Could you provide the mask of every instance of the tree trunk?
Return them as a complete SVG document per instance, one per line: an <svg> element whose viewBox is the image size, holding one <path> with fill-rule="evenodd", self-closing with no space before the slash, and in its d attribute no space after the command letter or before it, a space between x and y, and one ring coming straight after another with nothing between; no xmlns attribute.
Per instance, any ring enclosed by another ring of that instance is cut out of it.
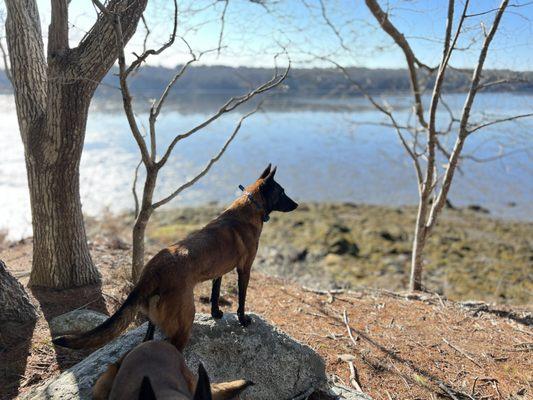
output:
<svg viewBox="0 0 533 400"><path fill-rule="evenodd" d="M112 24L104 13L100 13L96 22L76 48L69 48L68 29L68 0L51 0L52 12L49 30L47 58L45 53L37 4L36 0L6 0L7 16L5 25L20 132L24 146L32 212L34 253L30 285L63 288L84 285L97 282L100 277L92 262L87 243L79 191L79 166L82 152L89 105L95 89L114 63L117 57L115 32ZM107 4L108 10L121 18L125 44L132 37L148 0L110 0Z"/></svg>
<svg viewBox="0 0 533 400"><path fill-rule="evenodd" d="M17 279L10 274L3 261L0 260L0 321L21 322L28 322L35 321L37 317L37 312L35 308L32 304L22 285L19 283Z"/></svg>
<svg viewBox="0 0 533 400"><path fill-rule="evenodd" d="M49 98L45 121L27 134L28 138L37 138L41 140L30 140L26 148L26 163L32 210L32 219L34 243L33 254L33 265L30 278L30 285L62 288L86 285L98 282L100 276L92 262L88 247L79 192L79 166L83 146L91 89L79 84L57 83L50 83L48 88ZM61 140L66 136L70 140Z"/></svg>
<svg viewBox="0 0 533 400"><path fill-rule="evenodd" d="M418 291L422 290L423 255L427 234L425 223L428 205L428 201L422 196L420 200L413 241L413 245L411 261L410 291Z"/></svg>
<svg viewBox="0 0 533 400"><path fill-rule="evenodd" d="M132 234L132 243L133 247L132 256L132 278L133 282L137 282L140 276L144 266L145 238L146 227L153 212L152 201L157 179L158 172L157 169L147 168L147 174L143 190L143 195L141 207L139 214L136 219Z"/></svg>
<svg viewBox="0 0 533 400"><path fill-rule="evenodd" d="M141 274L142 270L144 266L145 237L145 233L148 220L149 220L149 216L145 216L142 212L139 215L133 228L132 243L133 247L132 252L132 278L133 282L137 282Z"/></svg>

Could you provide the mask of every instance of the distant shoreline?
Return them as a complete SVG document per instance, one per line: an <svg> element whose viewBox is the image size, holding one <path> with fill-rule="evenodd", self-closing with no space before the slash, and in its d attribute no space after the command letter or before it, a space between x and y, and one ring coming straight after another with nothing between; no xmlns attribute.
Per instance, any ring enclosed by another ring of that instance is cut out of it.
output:
<svg viewBox="0 0 533 400"><path fill-rule="evenodd" d="M276 70L269 68L233 67L223 66L200 66L190 66L172 93L201 94L233 94L242 93L265 82L273 76ZM359 90L336 68L292 68L285 82L275 90L292 96L351 96L360 95ZM345 69L350 77L363 87L365 91L376 94L400 94L411 89L406 69L374 69L355 67L349 67ZM505 84L491 85L485 92L520 92L533 93L533 71L485 70L483 78L485 82L510 81ZM160 92L180 67L170 68L146 66L138 71L130 80L130 90L135 95ZM471 72L451 70L443 89L445 93L468 91ZM115 67L106 76L97 91L96 96L108 95L110 91L119 91ZM12 93L11 86L4 73L0 69L0 93ZM420 78L428 78L428 88L435 77L423 77L426 72L422 69Z"/></svg>

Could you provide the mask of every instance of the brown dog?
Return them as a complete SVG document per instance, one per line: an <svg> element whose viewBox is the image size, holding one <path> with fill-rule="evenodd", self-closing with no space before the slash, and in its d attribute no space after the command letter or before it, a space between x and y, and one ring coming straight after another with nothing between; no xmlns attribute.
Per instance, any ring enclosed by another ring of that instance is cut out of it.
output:
<svg viewBox="0 0 533 400"><path fill-rule="evenodd" d="M150 341L141 344L125 355L122 360L109 366L107 371L100 376L93 388L93 400L130 400L134 399L145 400L157 399L164 400L184 400L188 399L201 400L226 400L234 398L254 383L244 380L240 380L210 385L209 378L202 364L200 364L198 382L186 365L182 354L173 346L165 341Z"/></svg>
<svg viewBox="0 0 533 400"><path fill-rule="evenodd" d="M273 179L277 169L269 165L257 181L243 190L244 195L237 199L219 216L210 222L203 228L191 234L181 241L159 252L146 265L137 284L119 309L106 321L90 331L77 335L66 335L52 340L56 345L73 348L97 347L109 341L120 334L129 324L139 309L148 317L151 323L147 335L147 339L153 336L153 324L159 327L180 352L188 341L195 314L193 289L197 283L212 279L211 313L214 318L222 318L218 303L222 276L236 268L238 273L239 303L237 314L240 322L244 327L251 321L245 314L245 302L251 267L255 258L262 229L272 211L290 212L299 206L284 193L284 189Z"/></svg>

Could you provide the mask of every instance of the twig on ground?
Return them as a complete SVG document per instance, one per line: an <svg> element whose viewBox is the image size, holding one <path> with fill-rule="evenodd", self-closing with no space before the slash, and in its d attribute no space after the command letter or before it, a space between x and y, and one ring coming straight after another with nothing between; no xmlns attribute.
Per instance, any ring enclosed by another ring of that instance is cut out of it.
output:
<svg viewBox="0 0 533 400"><path fill-rule="evenodd" d="M71 312L86 308L88 306L100 300L101 299L97 298L93 300L77 308L76 308L73 310Z"/></svg>
<svg viewBox="0 0 533 400"><path fill-rule="evenodd" d="M351 328L349 324L349 320L346 311L346 309L344 309L343 312L343 321L345 325L350 338L354 345L357 346L357 341L358 337L354 338L353 334L352 333Z"/></svg>
<svg viewBox="0 0 533 400"><path fill-rule="evenodd" d="M349 361L348 364L349 364L350 374L350 382L355 389L363 393L362 387L358 381L358 376L357 372L353 363L353 361Z"/></svg>
<svg viewBox="0 0 533 400"><path fill-rule="evenodd" d="M350 372L350 376L349 380L352 386L358 391L363 393L363 392L359 379L358 374L356 370L353 361L354 363L355 358L353 355L349 354L341 354L343 355L339 355L339 360L349 363L348 364Z"/></svg>
<svg viewBox="0 0 533 400"><path fill-rule="evenodd" d="M498 385L498 381L496 380L495 379L492 383L492 384L496 391L498 395L498 398L501 399L502 397L502 395L499 389Z"/></svg>
<svg viewBox="0 0 533 400"><path fill-rule="evenodd" d="M482 366L474 359L470 356L463 350L450 343L449 341L444 338L442 338L443 342L445 343L452 348L468 359L472 362L477 366L481 368Z"/></svg>
<svg viewBox="0 0 533 400"><path fill-rule="evenodd" d="M475 390L477 382L479 378L479 377L476 376L474 380L471 392L471 396L474 397L475 395Z"/></svg>
<svg viewBox="0 0 533 400"><path fill-rule="evenodd" d="M437 385L451 398L454 400L460 400L450 388L442 382Z"/></svg>
<svg viewBox="0 0 533 400"><path fill-rule="evenodd" d="M338 289L326 290L314 289L304 286L301 288L305 291L317 294L324 295L341 294L347 292L343 289Z"/></svg>

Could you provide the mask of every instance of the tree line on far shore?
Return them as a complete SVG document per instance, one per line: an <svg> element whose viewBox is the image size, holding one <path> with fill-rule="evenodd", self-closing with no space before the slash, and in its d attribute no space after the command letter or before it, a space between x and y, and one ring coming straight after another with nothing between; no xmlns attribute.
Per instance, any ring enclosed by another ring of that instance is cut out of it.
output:
<svg viewBox="0 0 533 400"><path fill-rule="evenodd" d="M272 68L260 68L217 66L200 66L189 66L186 80L181 81L171 95L175 97L185 94L240 93L269 79L273 73ZM362 93L353 86L337 68L293 68L284 83L285 90L280 93L291 96L356 96ZM410 82L405 69L374 69L354 67L345 69L368 92L379 93L409 92ZM132 94L141 94L146 97L160 93L179 67L173 68L147 66L132 77L130 86ZM484 77L490 81L505 80L510 81L504 85L495 85L485 90L493 92L533 92L533 71L519 72L507 70L484 70ZM448 92L463 92L467 90L471 77L472 70L450 70L443 88ZM118 69L114 68L109 72L96 92L96 97L107 97L120 94L116 84ZM12 93L12 88L2 69L0 72L0 93ZM433 85L434 77L430 77L427 84L429 88Z"/></svg>

